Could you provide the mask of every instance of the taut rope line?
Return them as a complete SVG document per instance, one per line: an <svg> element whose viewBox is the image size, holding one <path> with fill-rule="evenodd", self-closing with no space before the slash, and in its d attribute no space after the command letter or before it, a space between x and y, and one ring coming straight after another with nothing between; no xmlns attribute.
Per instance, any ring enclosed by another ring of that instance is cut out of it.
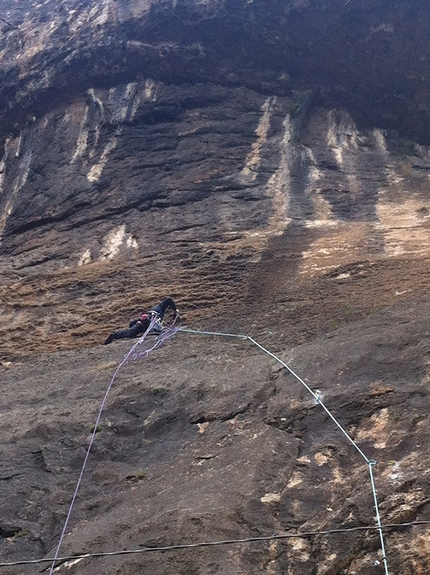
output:
<svg viewBox="0 0 430 575"><path fill-rule="evenodd" d="M186 333L205 335L232 337L250 341L254 345L281 364L309 392L348 440L358 452L367 464L369 471L377 524L381 545L382 559L385 571L385 575L389 575L388 566L386 557L384 539L380 517L378 499L374 480L372 467L378 463L368 458L363 452L352 438L323 403L319 394L314 392L299 375L294 372L287 364L274 354L268 350L251 337L243 334L234 334L218 332L212 332L193 330L186 328L179 328L179 331Z"/></svg>
<svg viewBox="0 0 430 575"><path fill-rule="evenodd" d="M194 543L187 543L167 546L153 547L143 547L125 550L92 552L79 555L62 556L57 558L57 563L81 559L127 555L145 554L156 552L167 552L186 549L192 549L205 547L229 545L237 545L246 543L261 542L269 542L275 540L283 540L295 538L303 538L324 535L332 535L344 533L377 530L380 528L374 526L361 526L318 531L278 534L267 536L259 536L227 540L217 540ZM0 567L8 567L22 565L28 565L46 563L52 561L52 557L33 560L21 560L17 561L0 563ZM430 521L423 520L421 521L382 525L382 529L391 529L424 525L429 525Z"/></svg>
<svg viewBox="0 0 430 575"><path fill-rule="evenodd" d="M347 432L335 418L322 401L320 395L316 393L305 383L303 379L294 372L288 365L275 355L269 351L257 342L252 338L248 336L247 339L264 352L272 357L287 369L291 375L293 375L307 390L313 397L321 406L326 413L332 420L349 441L359 453L368 465L370 460L366 456L356 443Z"/></svg>
<svg viewBox="0 0 430 575"><path fill-rule="evenodd" d="M147 330L131 348L117 367L107 388L101 403L80 473L55 553L54 557L42 560L52 562L49 575L53 573L56 563L68 558L59 558L59 553L70 519L74 505L89 457L104 407L113 384L120 369L131 358L146 357L152 351L158 348L165 340L169 339L179 331L192 334L218 336L247 340L281 364L312 396L316 402L320 404L323 409L365 461L368 467L371 482L377 525L373 528L378 530L381 544L382 559L385 571L385 575L389 575L383 533L376 490L373 473L373 467L377 464L373 459L369 459L323 403L319 394L314 392L299 375L292 370L286 363L251 337L243 334L236 334L195 330L186 328L177 328L170 326L157 337L153 346L140 352L135 353L136 348L140 345L157 322L157 318L153 317ZM186 548L206 545L227 544L237 542L264 540L271 538L262 537L219 542L209 542L205 544L194 544L174 546L166 548L158 548L161 550ZM123 552L114 552L99 554L88 554L78 557L99 556L121 554ZM11 564L24 564L33 563L34 561L27 562L16 562ZM271 536L272 539L286 537L287 536ZM149 551L157 549L146 549L139 552ZM0 563L0 567L8 565ZM132 549L131 553L138 552ZM330 530L333 532L338 530Z"/></svg>

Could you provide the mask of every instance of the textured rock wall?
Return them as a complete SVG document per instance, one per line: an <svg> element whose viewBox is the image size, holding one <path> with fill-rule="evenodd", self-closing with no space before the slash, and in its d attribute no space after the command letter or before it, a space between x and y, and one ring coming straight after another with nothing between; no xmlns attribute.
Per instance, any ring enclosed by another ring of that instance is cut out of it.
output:
<svg viewBox="0 0 430 575"><path fill-rule="evenodd" d="M249 333L288 361L315 388L368 456L377 459L376 477L383 523L429 518L427 477L429 217L428 8L417 1L349 0L152 1L3 1L2 12L0 48L0 187L1 433L4 456L0 464L0 551L5 560L42 556L56 545L88 442L95 410L117 362L128 349L129 342L99 348L107 333L164 295L174 295L189 325ZM361 526L375 521L367 469L307 394L266 359L240 344L227 348L223 341L188 340L184 333L144 364L135 362L122 371L106 411L63 550L72 553L258 535L297 529L312 530ZM373 531L237 547L66 563L58 572L79 573L168 574L368 575L380 558L379 539ZM390 575L428 573L428 536L424 527L386 532ZM9 574L36 573L40 568L16 567Z"/></svg>
<svg viewBox="0 0 430 575"><path fill-rule="evenodd" d="M38 113L66 97L92 87L132 81L137 74L170 83L205 81L233 85L244 85L266 93L287 94L292 89L317 89L321 100L349 108L355 118L366 125L400 130L408 137L429 144L429 84L428 59L429 7L418 0L353 0L342 3L335 0L290 0L280 3L276 0L229 0L225 2L190 0L106 0L100 1L64 0L60 2L28 0L21 2L3 0L2 15L18 29L2 23L1 57L3 64L0 96L3 126L20 128L27 113Z"/></svg>
<svg viewBox="0 0 430 575"><path fill-rule="evenodd" d="M1 176L1 267L3 279L3 317L12 320L1 329L19 333L20 345L34 347L35 331L23 335L22 328L30 322L37 333L37 340L57 347L58 333L67 331L62 345L92 340L99 323L117 324L139 309L143 301L158 298L166 289L183 300L188 310L203 313L227 310L239 284L250 302L258 301L261 284L278 285L285 297L294 297L295 282L328 276L333 279L366 274L367 262L398 256L426 257L428 253L428 210L430 157L428 148L407 142L379 129L360 131L346 111L321 108L312 104L312 94L297 92L287 97L261 95L246 88L229 88L211 84L173 86L149 80L103 89L91 89L68 105L61 105L5 140ZM273 265L259 277L259 263L266 252L284 256L286 276L294 283L288 287L278 280Z"/></svg>
<svg viewBox="0 0 430 575"><path fill-rule="evenodd" d="M375 523L371 486L366 463L302 386L248 342L179 334L146 360L129 362L119 373L101 422L62 549L65 555L271 535L275 533L361 527ZM310 384L368 457L378 461L374 471L383 524L430 519L427 438L429 367L428 302L388 310L347 326L327 338L278 352ZM119 342L114 346L39 355L2 369L3 398L0 425L4 455L0 464L0 548L3 561L42 557L56 546L83 460L97 408L117 362L129 348L129 342ZM335 575L379 573L374 562L381 559L379 539L375 531L361 531L250 544L81 560L64 564L56 572L77 574L120 573L131 575L147 571L156 574L200 573L291 575ZM428 572L428 526L417 526L385 531L389 573L395 575ZM274 320L271 333L260 334L257 341L274 350L283 323ZM9 575L38 574L44 567L22 566L2 570Z"/></svg>
<svg viewBox="0 0 430 575"><path fill-rule="evenodd" d="M2 13L0 110L1 114L0 241L2 284L3 339L12 342L8 354L20 344L27 350L43 343L47 347L67 346L98 341L97 328L122 324L144 304L167 291L180 298L193 317L233 313L237 308L231 301L239 288L251 305L265 307L264 292L284 301L295 299L299 283L306 302L314 301L312 278L344 279L368 275L375 262L392 255L427 257L428 148L407 138L426 142L426 9L414 3L356 0L340 5L335 1L230 2L78 2L5 2ZM391 293L409 293L411 286L395 285ZM355 302L361 314L368 304ZM311 303L307 317L316 315Z"/></svg>

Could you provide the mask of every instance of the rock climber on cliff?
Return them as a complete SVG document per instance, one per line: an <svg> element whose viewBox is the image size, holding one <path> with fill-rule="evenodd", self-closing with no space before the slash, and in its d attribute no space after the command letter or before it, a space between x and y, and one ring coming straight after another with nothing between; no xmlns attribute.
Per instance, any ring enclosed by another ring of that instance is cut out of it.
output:
<svg viewBox="0 0 430 575"><path fill-rule="evenodd" d="M153 318L157 321L150 332L161 333L161 323L164 317L165 312L169 309L173 311L175 321L179 316L179 312L174 301L171 297L165 298L158 304L147 312L141 314L140 318L132 320L129 325L129 329L124 329L113 331L107 338L103 345L110 344L114 339L133 338L143 334L148 328Z"/></svg>

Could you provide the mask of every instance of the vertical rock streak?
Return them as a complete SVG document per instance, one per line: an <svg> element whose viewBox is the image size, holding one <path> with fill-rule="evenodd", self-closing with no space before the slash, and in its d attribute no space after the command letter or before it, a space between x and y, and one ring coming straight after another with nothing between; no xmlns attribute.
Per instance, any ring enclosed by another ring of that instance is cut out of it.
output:
<svg viewBox="0 0 430 575"><path fill-rule="evenodd" d="M88 138L89 130L87 126L88 116L89 110L89 106L86 106L82 120L80 125L80 129L76 145L75 151L72 158L71 163L75 163L77 159L83 156L86 151L88 142Z"/></svg>
<svg viewBox="0 0 430 575"><path fill-rule="evenodd" d="M118 140L117 136L112 136L104 148L99 159L98 163L92 166L87 174L87 178L90 183L96 183L100 178L104 168L108 161L109 155L112 151L116 148Z"/></svg>
<svg viewBox="0 0 430 575"><path fill-rule="evenodd" d="M0 199L3 194L4 190L3 189L4 183L6 176L6 165L8 157L8 149L9 143L11 138L9 137L5 140L4 149L4 154L0 162Z"/></svg>
<svg viewBox="0 0 430 575"><path fill-rule="evenodd" d="M256 129L257 140L253 144L251 150L246 158L245 165L242 171L242 175L249 178L253 182L257 177L257 173L260 162L261 147L267 142L267 138L270 127L270 124L273 112L273 108L277 101L277 97L268 97L263 104L261 109L263 113Z"/></svg>
<svg viewBox="0 0 430 575"><path fill-rule="evenodd" d="M280 158L278 167L276 171L271 177L267 186L267 193L272 200L273 212L269 222L269 229L276 233L281 233L292 219L288 217L288 211L290 200L291 176L291 165L293 160L294 152L292 144L292 126L290 114L286 114L283 123L283 131L279 147Z"/></svg>
<svg viewBox="0 0 430 575"><path fill-rule="evenodd" d="M25 153L21 162L18 175L15 180L13 188L6 202L3 212L0 217L0 245L2 241L4 230L6 226L8 218L12 212L17 195L23 187L26 184L30 168L32 157L32 152L29 148Z"/></svg>

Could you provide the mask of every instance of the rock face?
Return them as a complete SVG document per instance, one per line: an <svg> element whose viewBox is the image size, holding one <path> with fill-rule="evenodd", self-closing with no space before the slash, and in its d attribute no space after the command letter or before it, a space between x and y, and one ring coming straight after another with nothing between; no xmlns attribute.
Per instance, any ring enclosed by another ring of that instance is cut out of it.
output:
<svg viewBox="0 0 430 575"><path fill-rule="evenodd" d="M99 340L99 324L110 328L137 312L144 300L158 298L160 290L181 298L191 318L230 316L237 306L231 303L238 289L251 305L270 310L278 297L297 299L299 283L306 320L321 313L314 306L314 277L332 280L338 274L364 275L385 256L427 253L429 148L407 139L414 124L404 100L409 93L411 114L421 109L416 102L418 89L411 95L421 64L409 62L409 77L399 96L386 77L401 78L404 60L396 54L420 49L425 19L418 9L404 17L401 4L347 2L343 7L327 2L257 2L246 2L98 2L5 3L1 49L4 78L0 102L4 115L0 136L3 148L0 179L0 244L3 291L1 299L4 322L1 328L6 353L16 353L18 342L26 350L89 345ZM406 289L404 277L379 303ZM394 43L382 65L381 38ZM389 93L379 113L377 92L383 89ZM322 333L334 312L331 308L316 333ZM293 335L302 342L309 325ZM354 51L361 66L351 64L349 52ZM370 303L350 301L364 312ZM259 263L276 256L278 265ZM426 142L416 130L411 136Z"/></svg>
<svg viewBox="0 0 430 575"><path fill-rule="evenodd" d="M91 89L74 103L47 114L16 137L10 136L5 141L2 181L3 214L2 225L3 317L9 319L1 327L5 340L13 342L8 352L16 352L16 340L26 349L67 347L100 341L99 326L113 327L169 286L169 292L180 298L191 319L207 313L229 315L237 306L232 302L239 287L248 305L270 309L279 298L297 300L297 285L303 284L305 290L313 290L315 278L331 287L336 278L369 276L370 270L381 266L398 268L397 256L426 256L428 241L428 173L430 165L428 148L418 145L403 151L400 140L387 137L380 129L359 131L347 112L308 106L309 94L298 97L267 97L244 88L226 88L212 85L170 86L147 81L103 90ZM412 288L408 277L403 275L387 288L390 298ZM368 308L366 291L343 296L361 300L348 302L355 307ZM315 296L303 297L306 309ZM312 306L305 321L318 313ZM279 259L277 267L264 260Z"/></svg>
<svg viewBox="0 0 430 575"><path fill-rule="evenodd" d="M146 360L126 363L115 382L93 449L62 550L63 555L152 547L271 535L275 533L350 528L375 524L371 487L365 462L301 385L248 342L180 333ZM428 370L428 306L405 305L344 327L334 335L278 354L303 375L369 458L379 461L374 471L383 522L389 524L429 519L427 464ZM4 457L1 472L2 559L42 557L56 544L84 457L96 411L118 359L130 348L124 341L111 348L52 353L13 364L3 374L4 395L1 425ZM380 558L378 535L372 530L326 536L141 555L88 559L63 565L58 572L87 573L192 573L314 573L317 565L320 573L370 573ZM425 573L428 566L426 527L418 526L385 532L390 573ZM270 349L276 346L279 323L275 332L257 339ZM7 574L38 573L39 568L22 566L4 570Z"/></svg>
<svg viewBox="0 0 430 575"><path fill-rule="evenodd" d="M2 416L0 422L5 457L0 466L0 562L41 557L56 547L104 389L131 342L99 347L108 333L166 294L175 297L188 326L249 334L289 363L315 389L368 457L379 461L375 472L383 524L429 519L427 474L429 213L430 175L428 35L429 9L417 1L351 0L144 1L2 0L0 48L0 272ZM248 341L216 339L181 333L145 360L124 365L110 397L61 554L93 552L374 525L375 519L367 465L302 386ZM88 560L63 564L58 573L173 573L365 575L381 560L379 536L372 530L247 544ZM425 525L386 531L389 574L428 573L428 539ZM0 567L6 573L39 573L39 566Z"/></svg>

